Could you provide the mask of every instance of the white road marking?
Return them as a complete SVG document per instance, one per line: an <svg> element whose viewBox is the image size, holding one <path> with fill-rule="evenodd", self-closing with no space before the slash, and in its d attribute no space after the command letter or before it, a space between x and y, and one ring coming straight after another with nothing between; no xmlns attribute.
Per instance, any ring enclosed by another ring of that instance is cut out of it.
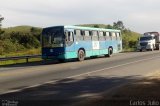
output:
<svg viewBox="0 0 160 106"><path fill-rule="evenodd" d="M155 56L157 57L146 58L148 59L143 59L131 62L123 64L118 65L111 67L101 69L89 72L88 72L81 74L70 76L63 79L71 78L74 78L86 75L88 75L99 72L111 69L124 66L131 64L132 64L144 61L149 60L155 59L156 58L160 58L160 56ZM25 89L32 88L40 86L44 84L49 84L54 83L60 80L59 78L59 80L49 81L42 84L37 84L30 86L22 88L23 89L12 90L5 92L1 93L0 95L9 93L18 92L19 92Z"/></svg>

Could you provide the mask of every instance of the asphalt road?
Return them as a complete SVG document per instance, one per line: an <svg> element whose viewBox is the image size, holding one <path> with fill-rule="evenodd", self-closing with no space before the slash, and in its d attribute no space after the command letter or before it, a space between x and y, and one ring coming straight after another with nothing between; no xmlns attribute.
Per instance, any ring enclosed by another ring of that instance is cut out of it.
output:
<svg viewBox="0 0 160 106"><path fill-rule="evenodd" d="M109 91L123 84L133 81L137 80L144 77L148 74L155 71L160 70L160 51L154 51L152 52L139 52L121 53L113 55L113 57L109 58L101 57L93 59L88 59L82 62L75 62L75 61L64 63L42 64L38 64L22 65L24 66L19 65L4 67L0 67L0 98L3 99L5 98L10 99L33 100L76 100L85 99L89 97L93 97L107 91Z"/></svg>

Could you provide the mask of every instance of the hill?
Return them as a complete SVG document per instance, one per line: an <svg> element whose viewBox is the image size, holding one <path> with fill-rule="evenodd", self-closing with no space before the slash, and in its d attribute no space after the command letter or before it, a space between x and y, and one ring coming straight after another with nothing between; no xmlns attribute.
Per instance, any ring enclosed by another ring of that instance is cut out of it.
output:
<svg viewBox="0 0 160 106"><path fill-rule="evenodd" d="M39 27L27 26L18 26L14 27L10 27L1 29L5 31L5 33L19 32L22 32L26 33L31 31L32 28L35 28L40 30L43 29Z"/></svg>

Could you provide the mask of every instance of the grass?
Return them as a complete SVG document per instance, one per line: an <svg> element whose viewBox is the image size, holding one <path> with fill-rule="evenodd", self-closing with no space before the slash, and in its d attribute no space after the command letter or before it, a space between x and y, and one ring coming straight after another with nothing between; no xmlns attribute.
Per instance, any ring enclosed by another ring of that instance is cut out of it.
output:
<svg viewBox="0 0 160 106"><path fill-rule="evenodd" d="M22 51L17 52L15 53L16 52L9 53L3 54L5 55L0 55L0 57L5 57L18 56L31 55L37 54L41 54L41 48L37 48L39 49L33 49Z"/></svg>
<svg viewBox="0 0 160 106"><path fill-rule="evenodd" d="M21 56L30 55L41 54L41 48L37 48L39 49L34 49L23 51L18 52L14 53L4 54L6 55L0 55L0 57L6 57L17 56ZM0 61L0 65L6 65L15 64L22 63L26 63L26 59L22 59L18 60L12 60L4 61ZM33 59L29 59L29 62L41 61L43 59L39 58L31 58Z"/></svg>
<svg viewBox="0 0 160 106"><path fill-rule="evenodd" d="M122 52L135 52L136 50L136 48L124 48Z"/></svg>
<svg viewBox="0 0 160 106"><path fill-rule="evenodd" d="M1 66L6 65L18 64L22 63L26 63L27 62L26 59L21 59L17 60L12 60L4 61L0 61L0 64ZM28 62L35 62L42 61L42 59L40 58L31 58L33 59L29 59Z"/></svg>

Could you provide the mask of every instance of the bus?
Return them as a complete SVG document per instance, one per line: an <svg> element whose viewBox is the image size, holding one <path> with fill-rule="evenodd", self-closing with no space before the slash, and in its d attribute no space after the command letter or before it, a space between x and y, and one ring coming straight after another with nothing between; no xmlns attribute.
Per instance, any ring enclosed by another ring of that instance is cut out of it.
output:
<svg viewBox="0 0 160 106"><path fill-rule="evenodd" d="M79 59L77 60L82 61L86 58L93 57L101 55L103 55L107 57L111 57L113 53L118 53L122 51L122 37L121 32L122 31L113 29L97 28L86 27L76 26L55 26L51 27L43 28L42 35L42 59L46 59L44 60L51 59L57 59L60 61L64 61L67 59Z"/></svg>

